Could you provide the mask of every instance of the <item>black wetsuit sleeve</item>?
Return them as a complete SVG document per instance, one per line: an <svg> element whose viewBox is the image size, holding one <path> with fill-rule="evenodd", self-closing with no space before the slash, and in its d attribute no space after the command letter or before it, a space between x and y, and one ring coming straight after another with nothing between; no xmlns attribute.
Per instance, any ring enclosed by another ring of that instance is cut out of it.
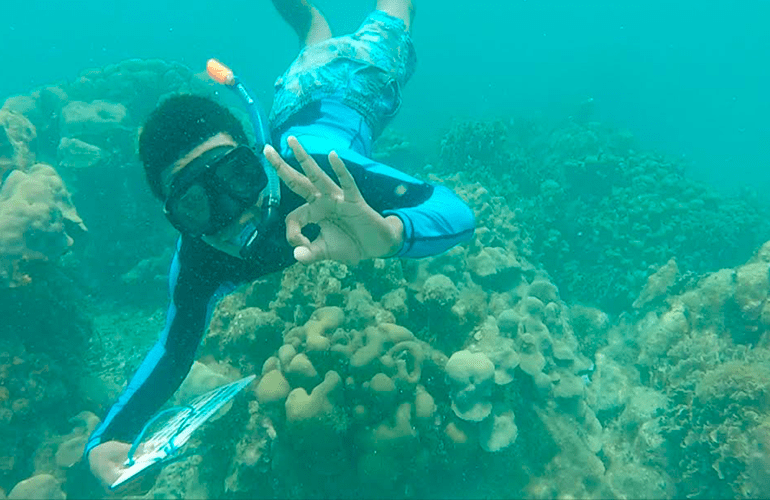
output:
<svg viewBox="0 0 770 500"><path fill-rule="evenodd" d="M91 436L86 449L86 453L99 443L111 440L130 442L136 437L146 422L174 393L186 376L193 362L198 345L205 330L215 294L221 283L211 277L197 272L194 266L185 265L185 251L180 243L174 258L169 277L170 292L171 298L165 325L158 340L143 361L126 388L100 425Z"/></svg>

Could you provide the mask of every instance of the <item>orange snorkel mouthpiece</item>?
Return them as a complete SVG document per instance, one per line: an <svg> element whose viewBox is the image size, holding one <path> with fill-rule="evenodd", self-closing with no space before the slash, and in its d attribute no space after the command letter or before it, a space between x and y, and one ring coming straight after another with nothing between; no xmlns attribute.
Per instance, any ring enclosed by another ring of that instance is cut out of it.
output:
<svg viewBox="0 0 770 500"><path fill-rule="evenodd" d="M218 60L212 58L207 61L207 72L210 77L221 84L231 86L235 83L235 79L233 71Z"/></svg>

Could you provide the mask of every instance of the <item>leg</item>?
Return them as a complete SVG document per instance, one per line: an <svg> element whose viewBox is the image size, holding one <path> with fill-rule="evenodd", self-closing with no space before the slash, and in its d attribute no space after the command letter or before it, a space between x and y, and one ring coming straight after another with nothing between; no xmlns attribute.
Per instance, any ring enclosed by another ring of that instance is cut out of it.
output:
<svg viewBox="0 0 770 500"><path fill-rule="evenodd" d="M415 8L412 0L378 0L376 6L376 10L381 10L392 16L403 20L406 26L406 30L409 31L415 14Z"/></svg>
<svg viewBox="0 0 770 500"><path fill-rule="evenodd" d="M328 23L322 13L307 0L272 0L273 4L281 16L291 27L298 35L301 47L318 43L331 38L332 34Z"/></svg>

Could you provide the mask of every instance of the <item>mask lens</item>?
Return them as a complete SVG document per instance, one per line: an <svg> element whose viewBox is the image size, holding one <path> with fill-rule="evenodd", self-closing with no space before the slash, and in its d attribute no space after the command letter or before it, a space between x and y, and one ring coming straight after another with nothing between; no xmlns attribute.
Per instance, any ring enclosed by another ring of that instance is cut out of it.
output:
<svg viewBox="0 0 770 500"><path fill-rule="evenodd" d="M267 177L259 160L254 152L246 146L240 146L212 160L218 148L210 151L183 170L178 180L172 185L171 192L166 204L167 216L174 226L182 232L201 235L216 232L236 218L257 201L261 192L267 184Z"/></svg>
<svg viewBox="0 0 770 500"><path fill-rule="evenodd" d="M266 177L262 167L256 155L248 147L240 147L227 154L215 167L215 175L219 183L233 196L240 200L255 200L266 184Z"/></svg>
<svg viewBox="0 0 770 500"><path fill-rule="evenodd" d="M207 193L204 187L199 184L193 184L171 204L169 212L172 216L176 226L182 231L195 233L205 233L211 222L211 207Z"/></svg>

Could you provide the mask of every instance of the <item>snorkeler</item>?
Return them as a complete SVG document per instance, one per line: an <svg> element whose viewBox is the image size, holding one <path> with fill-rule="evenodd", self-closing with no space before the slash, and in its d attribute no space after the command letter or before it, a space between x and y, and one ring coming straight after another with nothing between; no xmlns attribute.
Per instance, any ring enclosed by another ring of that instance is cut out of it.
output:
<svg viewBox="0 0 770 500"><path fill-rule="evenodd" d="M258 112L253 113L257 146L250 147L242 124L228 109L207 98L181 94L162 101L149 117L139 138L139 152L150 188L163 203L166 217L181 234L169 276L171 301L164 330L126 388L89 439L85 452L91 473L105 485L112 484L124 468L130 444L152 415L172 396L190 370L216 301L240 284L283 269L298 261L306 264L326 259L354 262L364 259L395 257L417 258L440 253L473 236L475 220L470 209L449 189L425 183L371 159L372 143L401 106L401 90L412 74L416 60L410 34L414 8L410 0L380 0L355 34L334 38L323 14L305 0L273 0L274 6L300 37L302 50L284 74L278 78L268 131Z"/></svg>

